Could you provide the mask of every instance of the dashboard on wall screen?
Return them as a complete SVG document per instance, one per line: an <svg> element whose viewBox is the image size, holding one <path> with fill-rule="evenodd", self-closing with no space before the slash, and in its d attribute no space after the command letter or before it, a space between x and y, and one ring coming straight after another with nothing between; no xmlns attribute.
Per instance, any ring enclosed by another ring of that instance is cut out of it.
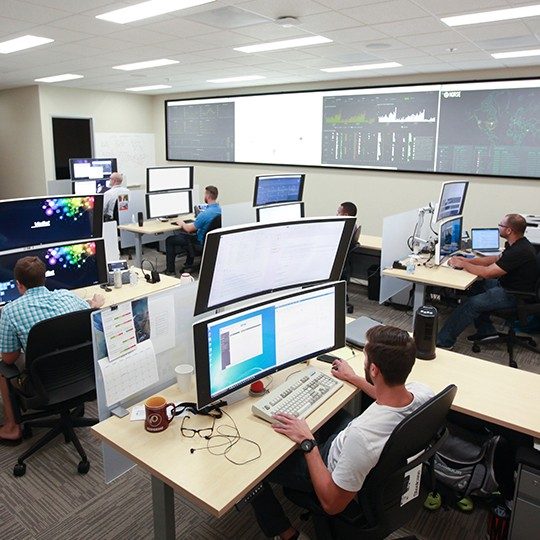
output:
<svg viewBox="0 0 540 540"><path fill-rule="evenodd" d="M379 169L391 170L540 178L540 79L372 88L272 94L218 98L166 101L167 160L201 161Z"/></svg>

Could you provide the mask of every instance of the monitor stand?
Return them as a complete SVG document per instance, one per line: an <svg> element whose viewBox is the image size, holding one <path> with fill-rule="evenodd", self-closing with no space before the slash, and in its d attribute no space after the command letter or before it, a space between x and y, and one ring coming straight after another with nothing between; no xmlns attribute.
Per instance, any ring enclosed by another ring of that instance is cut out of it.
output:
<svg viewBox="0 0 540 540"><path fill-rule="evenodd" d="M231 405L237 402L249 397L248 392L249 386L245 386L227 395L224 399L227 405Z"/></svg>

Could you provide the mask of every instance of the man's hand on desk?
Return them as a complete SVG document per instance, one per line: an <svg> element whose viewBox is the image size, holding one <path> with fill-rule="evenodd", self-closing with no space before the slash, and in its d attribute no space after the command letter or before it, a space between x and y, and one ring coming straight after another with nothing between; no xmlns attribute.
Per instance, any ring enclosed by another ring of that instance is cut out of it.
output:
<svg viewBox="0 0 540 540"><path fill-rule="evenodd" d="M448 266L449 266L455 269L463 269L465 265L466 265L468 261L465 257L453 256L448 261Z"/></svg>
<svg viewBox="0 0 540 540"><path fill-rule="evenodd" d="M279 413L273 416L276 421L277 422L272 424L273 429L277 432L283 434L296 443L299 444L306 439L314 439L313 435L304 419L300 419L285 413Z"/></svg>
<svg viewBox="0 0 540 540"><path fill-rule="evenodd" d="M87 301L91 309L99 308L103 306L105 302L105 298L100 294L94 294L92 298L88 300Z"/></svg>

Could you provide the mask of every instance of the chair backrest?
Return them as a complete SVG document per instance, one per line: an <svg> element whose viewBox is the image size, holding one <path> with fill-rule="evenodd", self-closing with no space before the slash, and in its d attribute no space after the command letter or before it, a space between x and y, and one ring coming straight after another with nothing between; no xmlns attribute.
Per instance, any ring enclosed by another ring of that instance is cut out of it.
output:
<svg viewBox="0 0 540 540"><path fill-rule="evenodd" d="M95 390L95 380L91 325L91 309L69 313L41 321L31 328L25 353L26 370L29 376L34 396L28 400L30 405L38 408L45 405L65 401Z"/></svg>
<svg viewBox="0 0 540 540"><path fill-rule="evenodd" d="M358 495L363 515L367 522L367 527L377 531L383 537L405 524L414 514L423 501L420 496L406 503L402 502L407 471L417 467L419 462L425 463L430 459L446 435L446 419L457 390L456 385L450 385L417 409L396 426L385 446L377 464L369 473Z"/></svg>
<svg viewBox="0 0 540 540"><path fill-rule="evenodd" d="M222 218L221 214L217 214L212 220L206 232L206 234L211 231L215 230L222 227ZM206 236L205 234L205 238L206 240Z"/></svg>

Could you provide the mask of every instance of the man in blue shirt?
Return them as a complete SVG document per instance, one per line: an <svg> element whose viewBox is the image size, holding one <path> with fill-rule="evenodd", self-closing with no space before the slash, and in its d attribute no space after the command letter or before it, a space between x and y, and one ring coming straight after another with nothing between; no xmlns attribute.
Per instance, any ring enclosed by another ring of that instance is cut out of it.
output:
<svg viewBox="0 0 540 540"><path fill-rule="evenodd" d="M96 295L87 302L69 291L65 290L50 291L45 287L46 265L37 257L25 257L18 260L14 268L14 277L21 297L8 304L3 308L0 318L0 350L2 361L9 365L15 363L21 354L26 348L28 336L31 328L40 321L70 312L101 307L105 301L101 295ZM0 440L17 440L21 438L21 428L16 422L13 409L9 395L8 383L4 377L0 376L0 392L4 407L4 423L0 430Z"/></svg>
<svg viewBox="0 0 540 540"><path fill-rule="evenodd" d="M193 246L196 244L203 246L207 232L213 220L216 216L221 215L221 206L217 203L218 189L214 186L206 186L204 200L207 205L206 209L199 214L193 223L189 223L179 220L178 225L183 229L180 233L170 236L166 240L166 274L175 275L175 268L176 248L181 247L187 254L185 263L182 272L191 271L194 260L194 251Z"/></svg>

